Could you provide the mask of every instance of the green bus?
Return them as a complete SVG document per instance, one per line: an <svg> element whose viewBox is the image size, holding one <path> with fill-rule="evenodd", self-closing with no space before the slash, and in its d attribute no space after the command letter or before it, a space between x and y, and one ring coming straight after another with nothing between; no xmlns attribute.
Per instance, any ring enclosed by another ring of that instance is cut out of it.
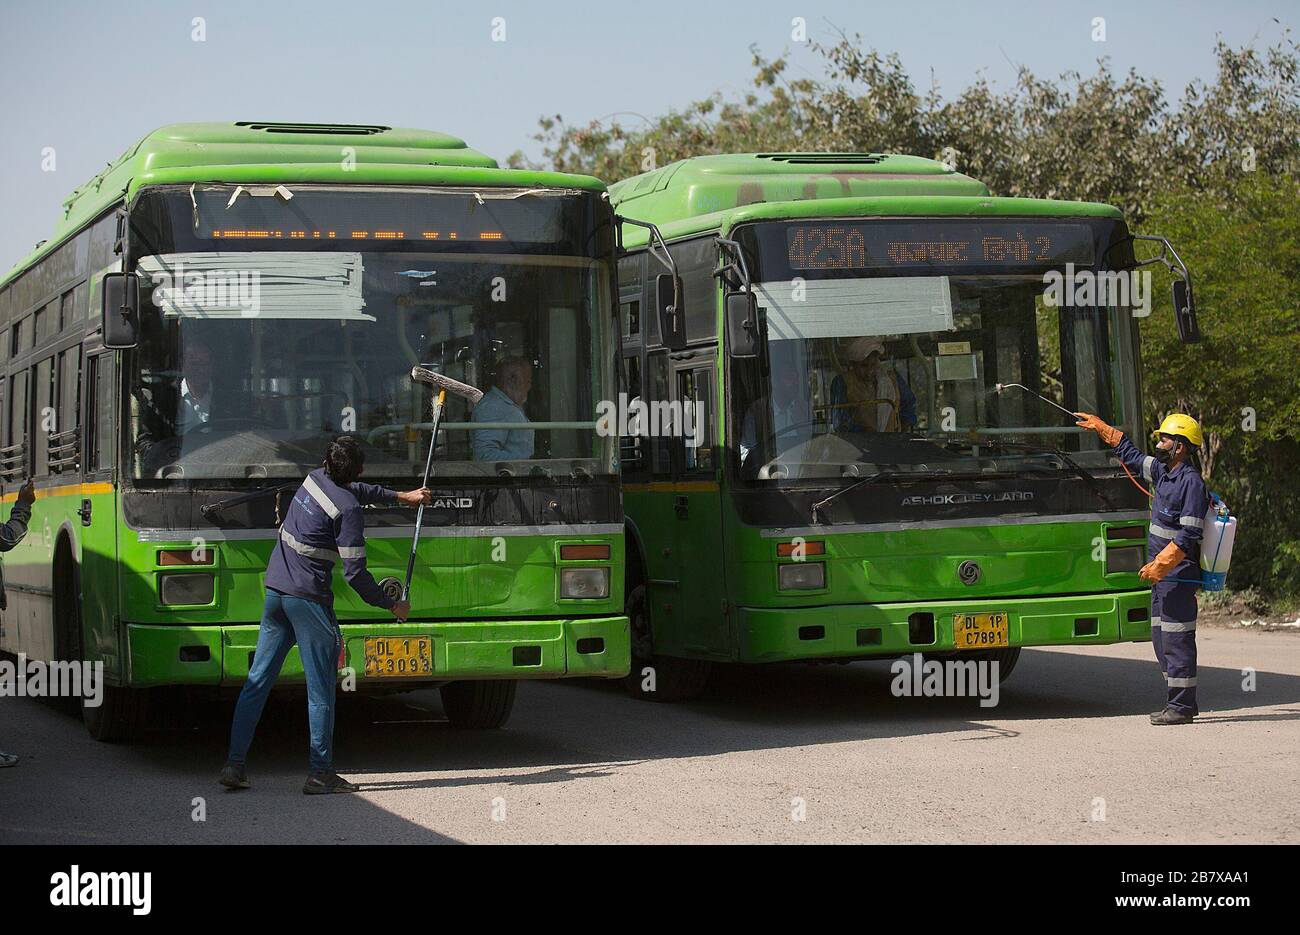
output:
<svg viewBox="0 0 1300 935"><path fill-rule="evenodd" d="M677 162L610 186L616 210L650 225L625 228L619 278L623 394L630 408L695 407L700 434L647 431L640 423L623 438L622 462L628 527L627 612L632 622L632 693L666 701L700 693L715 662L842 661L913 654L975 653L1009 675L1023 646L1099 644L1150 639L1149 589L1136 573L1143 563L1148 502L1110 454L1057 408L1090 410L1138 437L1142 428L1137 317L1151 308L1138 268L1159 261L1173 273L1178 327L1185 340L1197 339L1188 272L1167 240L1130 234L1118 209L1100 204L992 197L984 184L931 159L867 153L765 153L702 156ZM1053 278L1110 285L1101 301L1044 285Z"/></svg>
<svg viewBox="0 0 1300 935"><path fill-rule="evenodd" d="M499 396L504 370L527 384L507 408L471 412L467 402L450 396L443 415L405 624L363 603L337 579L336 609L345 639L344 689L379 693L439 686L448 718L459 727L497 727L509 716L519 678L624 677L629 665L628 621L623 613L624 529L615 439L595 431L594 410L616 381L616 231L605 185L592 177L508 170L449 134L374 125L240 122L171 125L149 134L68 198L56 232L0 281L0 469L8 503L25 477L33 477L38 494L29 535L4 558L8 603L0 627L0 649L36 660L102 662L103 703L83 706L84 722L98 740L126 740L149 722L150 706L177 703L172 686L235 690L249 671L263 600L262 575L292 493L336 434L358 437L367 453L365 480L404 489L418 486L430 439L431 388L409 376L416 363ZM376 505L367 508L368 567L385 588L401 589L414 529L414 510ZM284 683L302 682L296 648L286 662Z"/></svg>

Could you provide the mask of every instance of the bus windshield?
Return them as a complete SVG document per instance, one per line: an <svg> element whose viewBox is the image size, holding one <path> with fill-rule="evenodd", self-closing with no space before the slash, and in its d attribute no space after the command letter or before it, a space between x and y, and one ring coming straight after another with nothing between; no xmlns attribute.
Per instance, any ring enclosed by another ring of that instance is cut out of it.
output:
<svg viewBox="0 0 1300 935"><path fill-rule="evenodd" d="M343 433L355 436L365 448L367 479L408 478L421 474L429 440L432 389L408 376L417 363L479 388L487 394L476 406L449 395L440 426L434 478L582 478L613 473L612 441L595 432L595 405L610 394L613 334L609 321L612 254L608 244L608 207L586 193L525 190L478 192L280 187L268 192L207 185L196 191L146 191L132 211L132 255L142 284L140 344L128 363L130 472L138 481L220 481L297 477L318 465L327 440Z"/></svg>
<svg viewBox="0 0 1300 935"><path fill-rule="evenodd" d="M746 254L767 336L758 359L732 361L731 423L740 477L756 481L1038 472L1105 468L1111 463L1093 435L1075 427L1073 418L1034 394L1071 411L1087 410L1118 426L1134 420L1137 401L1132 302L1128 287L1105 301L1065 306L1043 275L1064 260L1089 271L1104 251L1093 241L1106 235L1084 224L1027 225L1015 230L990 223L973 232L956 223L902 224L893 229L841 223L837 225L768 223L742 228L735 237ZM1031 251L1013 252L1019 242L1031 245Z"/></svg>

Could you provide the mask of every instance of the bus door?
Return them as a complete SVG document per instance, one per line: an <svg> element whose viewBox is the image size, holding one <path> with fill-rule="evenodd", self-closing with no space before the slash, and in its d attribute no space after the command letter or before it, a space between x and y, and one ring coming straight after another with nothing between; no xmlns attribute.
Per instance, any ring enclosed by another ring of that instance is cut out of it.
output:
<svg viewBox="0 0 1300 935"><path fill-rule="evenodd" d="M731 643L727 609L720 492L718 477L719 452L716 444L715 349L707 349L673 362L673 401L682 407L683 431L672 438L673 459L672 508L674 516L673 554L678 587L680 629L685 649L719 655L728 654Z"/></svg>

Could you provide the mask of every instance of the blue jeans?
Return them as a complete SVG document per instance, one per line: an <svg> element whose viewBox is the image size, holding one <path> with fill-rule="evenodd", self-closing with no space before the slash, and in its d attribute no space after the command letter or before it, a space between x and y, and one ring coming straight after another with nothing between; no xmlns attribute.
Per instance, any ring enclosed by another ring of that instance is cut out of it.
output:
<svg viewBox="0 0 1300 935"><path fill-rule="evenodd" d="M252 667L238 699L232 723L228 763L243 765L267 698L279 674L285 658L295 642L299 647L307 685L310 739L309 768L311 772L332 772L332 740L335 712L335 695L340 632L331 610L319 603L268 589Z"/></svg>

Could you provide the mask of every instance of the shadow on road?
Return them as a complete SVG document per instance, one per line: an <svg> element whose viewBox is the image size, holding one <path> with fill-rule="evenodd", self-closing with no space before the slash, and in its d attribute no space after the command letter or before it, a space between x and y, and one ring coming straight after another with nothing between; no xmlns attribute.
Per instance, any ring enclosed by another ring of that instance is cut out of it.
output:
<svg viewBox="0 0 1300 935"><path fill-rule="evenodd" d="M594 781L646 761L942 733L956 734L954 742L1000 742L1020 736L1006 721L1132 717L1134 730L1152 730L1144 716L1162 705L1165 692L1153 660L1078 653L1026 650L993 709L980 707L978 698L895 698L889 662L718 668L705 696L691 704L656 704L630 700L615 681L523 683L511 722L503 731L457 732L444 720L436 690L377 698L343 697L336 724L336 761L341 771L372 793ZM155 728L133 746L107 748L89 741L73 718L45 705L34 719L33 732L55 732L89 757L91 768L70 751L68 768L99 773L97 796L103 797L105 783L171 784L213 798L226 813L255 812L258 825L238 830L239 840L358 840L438 842L450 840L358 796L336 796L322 804L298 792L305 770L307 725L302 698L276 694L269 703L249 759L255 790L227 795L214 784L223 759L234 701L163 693L167 726ZM1260 671L1257 691L1244 693L1238 669L1202 666L1199 673L1204 723L1300 720L1300 677ZM1266 706L1287 706L1282 711L1248 712ZM331 837L330 825L349 830ZM11 839L0 819L0 838ZM119 807L131 808L129 795Z"/></svg>

